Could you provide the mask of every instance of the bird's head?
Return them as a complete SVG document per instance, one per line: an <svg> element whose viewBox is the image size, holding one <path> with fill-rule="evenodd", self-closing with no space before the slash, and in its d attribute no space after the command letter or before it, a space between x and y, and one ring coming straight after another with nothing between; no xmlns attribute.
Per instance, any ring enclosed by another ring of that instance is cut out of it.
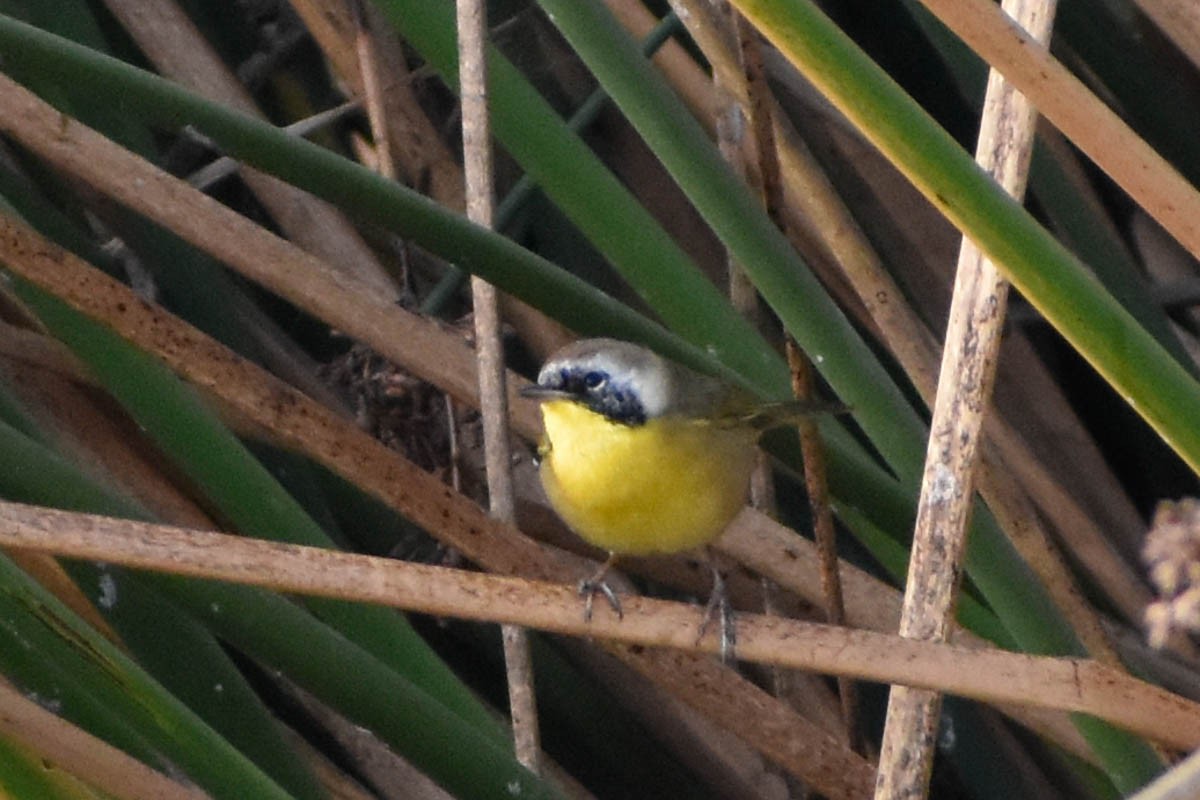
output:
<svg viewBox="0 0 1200 800"><path fill-rule="evenodd" d="M615 422L632 426L641 425L649 419L668 413L677 406L679 368L646 348L613 339L586 339L571 344L551 356L540 370L536 384L523 390L522 395L545 401L556 399L579 403Z"/></svg>

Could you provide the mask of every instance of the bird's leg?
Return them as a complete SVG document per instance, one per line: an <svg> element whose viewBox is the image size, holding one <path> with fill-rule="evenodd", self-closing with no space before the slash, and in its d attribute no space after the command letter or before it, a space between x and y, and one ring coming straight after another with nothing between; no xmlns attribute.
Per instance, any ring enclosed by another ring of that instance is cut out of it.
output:
<svg viewBox="0 0 1200 800"><path fill-rule="evenodd" d="M606 576L618 559L618 554L610 552L609 556L599 569L590 577L580 582L578 589L579 595L585 598L584 619L589 623L592 617L593 599L596 594L603 594L619 619L623 619L623 613L618 596L605 580Z"/></svg>
<svg viewBox="0 0 1200 800"><path fill-rule="evenodd" d="M697 642L703 638L714 619L719 617L720 654L723 663L730 664L735 660L736 630L733 609L728 597L724 576L719 568L716 554L710 549L706 549L707 559L712 575L712 587L697 638Z"/></svg>

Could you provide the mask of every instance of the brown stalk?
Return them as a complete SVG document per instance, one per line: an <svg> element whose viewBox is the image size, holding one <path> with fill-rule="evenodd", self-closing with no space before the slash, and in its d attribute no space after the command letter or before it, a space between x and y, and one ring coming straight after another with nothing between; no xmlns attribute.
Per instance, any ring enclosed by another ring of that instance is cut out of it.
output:
<svg viewBox="0 0 1200 800"><path fill-rule="evenodd" d="M1007 303L1008 284L994 265L965 236L961 244L941 371L934 408L899 630L901 637L939 642L947 640L952 625L966 548L983 420L990 403ZM922 797L928 792L942 704L939 692L894 685L890 694L875 794L876 800ZM1036 127L1036 109L998 74L990 73L975 160L1007 191L1018 198L1024 194ZM1055 8L1055 0L1004 0L1003 7L1030 30L1030 35L1043 42L1050 36Z"/></svg>
<svg viewBox="0 0 1200 800"><path fill-rule="evenodd" d="M0 504L0 544L81 559L103 559L130 567L263 587L286 592L385 605L440 616L517 624L561 634L611 640L634 646L671 649L665 655L689 672L720 666L710 660L691 661L679 650L716 654L721 644L714 632L698 640L694 634L704 612L694 605L633 596L626 598L623 618L600 603L591 622L582 620L576 589L571 585L487 574L325 549L97 516L4 502ZM883 682L928 687L988 702L1008 702L1087 713L1173 747L1190 748L1200 745L1200 705L1088 659L1029 656L995 649L980 650L782 618L748 614L739 623L739 655L747 660Z"/></svg>
<svg viewBox="0 0 1200 800"><path fill-rule="evenodd" d="M493 160L487 79L487 0L458 0L456 5L466 205L468 218L480 225L492 227L494 212ZM516 517L502 339L498 293L491 283L472 275L471 285L490 516L506 524L515 524ZM518 761L536 774L541 774L541 751L530 643L526 630L516 625L502 625L502 633L515 751Z"/></svg>
<svg viewBox="0 0 1200 800"><path fill-rule="evenodd" d="M388 130L389 119L386 113L381 85L382 66L379 61L374 39L362 0L348 0L354 27L354 39L367 115L375 148L375 171L388 178L394 180L396 176Z"/></svg>
<svg viewBox="0 0 1200 800"><path fill-rule="evenodd" d="M761 194L767 215L798 249L803 245L796 240L794 227L789 224L781 172L780 156L775 135L775 113L777 106L767 81L761 46L755 30L736 12L732 12L742 79L741 87L748 101L746 108L761 185ZM797 427L800 440L809 505L813 516L818 556L822 566L821 585L827 620L833 624L843 624L845 615L839 574L835 534L827 484L824 446L814 421L802 420ZM856 748L859 744L857 717L857 691L852 682L839 678L838 687L847 739ZM798 399L808 399L811 395L810 366L805 356L789 338L787 352L793 378L793 391Z"/></svg>
<svg viewBox="0 0 1200 800"><path fill-rule="evenodd" d="M735 11L736 27L754 138L758 155L767 214L800 251L805 244L798 239L796 228L789 224L774 117L778 107L767 81L761 44L754 28ZM821 588L827 621L832 624L844 624L845 614L832 509L828 489L825 448L815 421L803 418L797 425L804 467L805 486L813 519L815 541L821 568ZM854 683L844 678L838 678L838 691L848 743L859 752L863 751L858 722L858 691ZM792 390L798 400L812 399L812 369L807 357L789 337L786 343L787 357L792 376Z"/></svg>
<svg viewBox="0 0 1200 800"><path fill-rule="evenodd" d="M806 417L797 423L804 467L804 478L813 520L814 536L820 567L820 582L827 622L832 625L846 625L846 615L833 512L828 486L824 446L815 421ZM849 742L858 752L865 752L862 735L858 722L859 697L858 688L853 682L839 677L838 690ZM789 366L791 370L793 393L799 400L808 400L814 397L811 364L790 337L786 343Z"/></svg>

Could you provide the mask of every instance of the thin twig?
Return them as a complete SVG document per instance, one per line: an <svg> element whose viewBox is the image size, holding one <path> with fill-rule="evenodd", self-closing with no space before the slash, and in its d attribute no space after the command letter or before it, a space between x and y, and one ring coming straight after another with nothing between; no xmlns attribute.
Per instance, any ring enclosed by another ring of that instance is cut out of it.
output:
<svg viewBox="0 0 1200 800"><path fill-rule="evenodd" d="M827 621L833 625L846 625L846 614L832 507L829 492L824 448L815 420L804 418L797 423L804 467L804 478L813 520L814 535L820 566L821 584ZM859 752L864 752L863 738L858 723L859 696L856 684L848 678L838 678L838 689L843 719L850 745ZM813 399L812 366L790 337L786 343L788 360L792 375L793 391L798 400Z"/></svg>
<svg viewBox="0 0 1200 800"><path fill-rule="evenodd" d="M983 417L989 406L1006 307L1008 285L997 268L965 237L961 246L940 378L935 403L899 632L902 637L945 642L952 624L966 547L967 527L974 500L974 482ZM876 791L877 800L924 797L929 785L942 700L937 692L896 686L891 691L882 745ZM1036 125L1036 109L994 70L989 77L976 159L1011 194L1020 198L1024 194ZM1045 42L1051 30L1056 0L1004 0L1005 11L1016 14L1036 38Z"/></svg>
<svg viewBox="0 0 1200 800"><path fill-rule="evenodd" d="M775 110L777 106L767 81L760 42L754 29L735 11L730 14L731 33L736 41L741 70L735 73L725 73L722 79L736 81L732 91L746 97L745 113L751 135L745 151L753 155L758 187L767 214L781 231L797 246L794 227L789 224L776 133ZM824 447L815 424L803 420L798 427L800 435L810 507L813 513L817 544L822 564L822 589L825 594L825 607L831 623L842 624L845 616L839 576L835 534L825 475ZM857 746L857 693L851 681L839 680L839 691L847 737L852 746ZM788 341L788 356L793 372L793 388L799 399L805 399L811 392L807 359L793 343ZM679 3L690 7L676 11L690 16L695 4Z"/></svg>
<svg viewBox="0 0 1200 800"><path fill-rule="evenodd" d="M371 29L363 5L363 0L348 0L355 30L354 40L367 114L375 149L376 171L390 179L395 179L395 170L388 133L388 119L385 108L380 83L380 66Z"/></svg>
<svg viewBox="0 0 1200 800"><path fill-rule="evenodd" d="M755 30L740 14L736 14L738 38L747 81L748 98L761 173L767 213L798 250L802 245L797 232L788 222L783 181L773 113L776 103L769 86L763 60L762 47ZM815 421L803 418L797 426L802 450L806 489L813 520L817 549L822 567L821 584L828 621L833 624L844 624L845 615L832 510L827 483L825 447ZM852 681L839 677L838 688L847 738L850 746L862 752L857 719L858 706L857 689ZM787 355L792 374L794 395L801 400L810 399L812 395L811 367L805 355L790 337L787 342Z"/></svg>
<svg viewBox="0 0 1200 800"><path fill-rule="evenodd" d="M714 125L718 146L725 160L758 196L762 195L762 179L756 145L756 137L749 134L746 116L737 97L738 93L745 94L745 86L726 87L724 80L746 81L745 72L724 75L714 70L712 82L716 98ZM769 684L772 693L830 731L843 734L845 730L837 730L842 721L829 712L825 723L820 722L822 712L833 707L832 699L823 682L809 681L795 671L773 665L770 669ZM726 249L727 275L730 301L740 314L757 327L763 323L757 289L731 251ZM750 482L749 501L751 507L767 516L777 517L773 472L769 456L760 449ZM762 613L781 616L779 587L768 577L760 575ZM731 43L736 42L737 32L734 13L726 1L713 2L714 16L718 18L721 30ZM676 14L691 11L684 4L676 3L672 6ZM789 787L792 796L804 796L805 787ZM709 548L709 558L716 565L718 557L717 548ZM806 696L800 696L802 688L812 689ZM780 775L781 779L788 785L788 776Z"/></svg>
<svg viewBox="0 0 1200 800"><path fill-rule="evenodd" d="M456 0L466 205L468 218L480 225L492 227L494 214L493 159L487 85L487 17L485 0ZM515 521L515 495L512 477L505 371L498 297L495 287L475 275L471 280L490 515L498 520L512 525ZM516 759L536 774L540 772L540 744L531 651L527 632L518 626L504 625L502 631Z"/></svg>

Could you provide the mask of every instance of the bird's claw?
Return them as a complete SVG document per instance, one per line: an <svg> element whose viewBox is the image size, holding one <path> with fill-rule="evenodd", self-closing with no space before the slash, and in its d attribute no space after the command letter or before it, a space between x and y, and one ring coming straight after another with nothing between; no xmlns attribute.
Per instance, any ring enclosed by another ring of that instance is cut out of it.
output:
<svg viewBox="0 0 1200 800"><path fill-rule="evenodd" d="M585 599L584 620L589 623L592 619L593 601L596 594L603 594L610 606L617 615L619 619L623 619L623 611L618 596L602 576L583 580L579 583L578 590L579 595Z"/></svg>

